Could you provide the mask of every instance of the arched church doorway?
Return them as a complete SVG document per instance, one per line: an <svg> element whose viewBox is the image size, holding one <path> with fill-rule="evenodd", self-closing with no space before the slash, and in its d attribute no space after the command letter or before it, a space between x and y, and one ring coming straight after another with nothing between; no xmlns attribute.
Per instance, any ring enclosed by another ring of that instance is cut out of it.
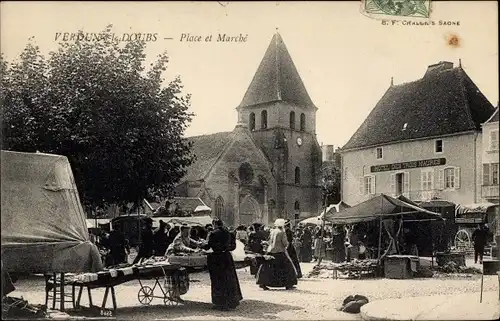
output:
<svg viewBox="0 0 500 321"><path fill-rule="evenodd" d="M250 195L246 195L243 199L240 204L239 211L239 224L242 225L248 226L256 222L261 222L261 214L260 207L258 203L255 198Z"/></svg>

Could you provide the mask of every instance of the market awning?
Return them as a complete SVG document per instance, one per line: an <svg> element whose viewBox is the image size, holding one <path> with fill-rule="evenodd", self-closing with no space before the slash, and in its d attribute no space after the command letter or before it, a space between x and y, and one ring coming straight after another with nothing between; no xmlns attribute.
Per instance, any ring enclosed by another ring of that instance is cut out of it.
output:
<svg viewBox="0 0 500 321"><path fill-rule="evenodd" d="M337 204L331 205L327 208L326 214L332 213L336 213L340 212L345 209L352 207L342 201Z"/></svg>
<svg viewBox="0 0 500 321"><path fill-rule="evenodd" d="M205 205L200 205L195 208L194 213L205 212L210 212L212 211L211 208Z"/></svg>
<svg viewBox="0 0 500 321"><path fill-rule="evenodd" d="M204 226L208 224L212 224L213 217L207 215L203 216L181 217L152 217L154 226L159 226L160 219L166 223L173 225L180 225L184 224L191 225Z"/></svg>
<svg viewBox="0 0 500 321"><path fill-rule="evenodd" d="M109 224L111 220L109 219L88 219L87 218L86 223L87 228L98 228L101 226L99 225L104 225ZM96 220L97 222L97 227L96 224Z"/></svg>
<svg viewBox="0 0 500 321"><path fill-rule="evenodd" d="M53 272L71 272L75 273L97 271L103 268L98 249L90 240L86 222L86 216L81 205L71 168L68 160L65 156L36 153L24 153L5 151L1 151L1 189L2 193L1 202L1 240L2 260L4 267L7 271L36 273Z"/></svg>
<svg viewBox="0 0 500 321"><path fill-rule="evenodd" d="M493 213L498 212L499 208L499 204L490 203L486 202L488 203L478 203L465 205L457 204L455 209L455 213L457 216L461 215L472 214L476 214L480 213L482 214Z"/></svg>
<svg viewBox="0 0 500 321"><path fill-rule="evenodd" d="M393 197L384 194L380 194L364 202L352 207L345 209L338 213L327 213L324 219L335 224L350 224L374 220L381 217L388 218L398 216L402 216L404 220L418 220L441 219L441 214L429 211L415 204L414 202L408 203Z"/></svg>

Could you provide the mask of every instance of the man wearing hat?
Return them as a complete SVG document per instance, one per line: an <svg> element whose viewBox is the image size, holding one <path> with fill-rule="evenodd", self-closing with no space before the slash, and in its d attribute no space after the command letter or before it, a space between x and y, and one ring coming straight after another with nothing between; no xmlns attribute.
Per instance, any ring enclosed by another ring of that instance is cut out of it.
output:
<svg viewBox="0 0 500 321"><path fill-rule="evenodd" d="M132 263L134 264L138 263L141 259L146 258L153 256L154 246L153 222L153 221L150 217L144 218L144 227L141 233L141 242L138 254Z"/></svg>
<svg viewBox="0 0 500 321"><path fill-rule="evenodd" d="M287 249L289 245L286 234L284 230L285 223L285 219L277 219L274 224L274 228L270 231L269 244L267 250L267 254L273 257L273 260L266 261L261 265L257 274L257 283L262 289L267 290L271 287L284 287L288 290L293 288L297 283L297 272L287 252Z"/></svg>
<svg viewBox="0 0 500 321"><path fill-rule="evenodd" d="M253 224L254 231L248 235L248 247L251 252L259 254L264 254L264 249L263 244L267 239L265 233L262 229L262 225L258 223ZM250 265L250 271L251 275L256 275L261 262L255 261L256 264Z"/></svg>

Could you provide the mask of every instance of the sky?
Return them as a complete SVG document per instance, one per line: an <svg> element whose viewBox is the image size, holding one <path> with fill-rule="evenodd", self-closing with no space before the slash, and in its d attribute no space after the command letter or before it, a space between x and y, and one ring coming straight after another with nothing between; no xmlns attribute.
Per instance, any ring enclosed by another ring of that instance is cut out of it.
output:
<svg viewBox="0 0 500 321"><path fill-rule="evenodd" d="M435 25L410 25L406 22L384 24L379 20L362 15L359 1L341 2L219 2L1 2L1 51L9 61L16 59L30 38L46 53L58 47L57 34L77 32L97 33L112 23L114 32L120 37L131 33L156 34L156 41L147 42L147 60L152 61L165 50L170 58L169 67L165 74L167 80L179 75L184 85L184 91L192 95L190 111L196 114L185 135L189 136L233 130L237 122L236 110L277 28L283 39L313 102L318 107L316 132L319 144L344 145L358 128L390 85L392 76L395 85L422 78L428 65L443 61L459 62L486 97L496 106L498 102L498 10L496 1L457 1L433 2L430 21ZM223 43L215 41L219 33L233 36L246 35L246 42ZM201 37L201 42L181 41L182 34ZM458 45L450 45L448 40L454 35L458 41ZM454 25L440 25L440 21L450 22ZM209 34L213 37L211 42L204 41Z"/></svg>

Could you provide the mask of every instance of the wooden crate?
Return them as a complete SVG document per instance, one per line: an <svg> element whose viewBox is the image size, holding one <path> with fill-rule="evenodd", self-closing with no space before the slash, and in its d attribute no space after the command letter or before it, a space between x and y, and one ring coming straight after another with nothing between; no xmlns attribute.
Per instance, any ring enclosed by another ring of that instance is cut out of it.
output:
<svg viewBox="0 0 500 321"><path fill-rule="evenodd" d="M413 274L410 267L410 259L402 257L386 257L384 261L384 273L386 278L393 279L406 279L413 278Z"/></svg>

